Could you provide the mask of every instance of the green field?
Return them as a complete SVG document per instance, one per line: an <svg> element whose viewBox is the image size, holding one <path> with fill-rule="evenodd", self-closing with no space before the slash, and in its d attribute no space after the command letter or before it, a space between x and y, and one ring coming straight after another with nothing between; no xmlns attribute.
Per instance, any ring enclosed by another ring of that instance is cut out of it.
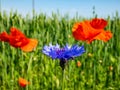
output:
<svg viewBox="0 0 120 90"><path fill-rule="evenodd" d="M82 21L86 19L91 19L95 17L87 18L83 18L76 15L74 18L70 18L69 15L62 16L59 14L52 13L52 14L51 18L42 13L40 14L35 14L33 18L32 18L28 15L25 16L27 17L23 17L15 12L15 13L11 12L8 16L4 11L4 13L0 13L0 32L4 31L5 29L9 34L10 30L10 27L14 26L15 27L21 30L26 36L30 38L34 38L38 39L39 42L37 47L35 51L27 53L24 52L17 48L11 47L8 43L2 42L0 42L0 90L120 90L120 18L117 12L115 16L104 18L108 21L108 26L104 29L109 30L113 33L113 37L108 42L98 41L93 41L90 45L85 42L80 41L76 41L72 36L72 27L75 22ZM64 73L59 65L59 60L53 60L49 57L45 55L42 53L42 49L44 45L48 45L50 43L55 44L57 43L61 45L61 47L65 45L67 43L71 45L76 44L81 45L79 46L84 45L85 47L86 52L81 56L80 57L76 57L74 60L70 60L66 66ZM31 83L24 88L20 87L18 83L18 77L22 77L30 81L30 82ZM76 66L78 60L82 64L80 68ZM90 52L92 55L91 57L89 54Z"/></svg>

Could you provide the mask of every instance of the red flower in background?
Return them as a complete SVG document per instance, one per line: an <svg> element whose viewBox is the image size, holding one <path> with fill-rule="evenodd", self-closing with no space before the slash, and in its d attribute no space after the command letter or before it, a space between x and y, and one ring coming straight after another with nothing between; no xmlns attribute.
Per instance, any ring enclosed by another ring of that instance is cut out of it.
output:
<svg viewBox="0 0 120 90"><path fill-rule="evenodd" d="M80 67L82 65L80 61L77 61L77 67Z"/></svg>
<svg viewBox="0 0 120 90"><path fill-rule="evenodd" d="M19 78L18 82L21 87L27 87L25 86L31 83L26 80L22 78Z"/></svg>
<svg viewBox="0 0 120 90"><path fill-rule="evenodd" d="M16 48L19 48L24 51L29 52L31 51L37 46L38 42L36 39L30 39L25 36L21 31L15 28L11 28L10 30L10 34L9 35L5 32L2 32L0 35L0 41L8 42L10 45Z"/></svg>
<svg viewBox="0 0 120 90"><path fill-rule="evenodd" d="M105 31L104 29L107 24L107 21L103 19L100 19L96 18L94 19L90 20L92 21L87 20L83 22L81 22L75 23L72 29L72 33L74 38L77 40L87 41L87 43L90 43L94 40L103 40L105 42L109 40L112 36L112 33L109 31Z"/></svg>

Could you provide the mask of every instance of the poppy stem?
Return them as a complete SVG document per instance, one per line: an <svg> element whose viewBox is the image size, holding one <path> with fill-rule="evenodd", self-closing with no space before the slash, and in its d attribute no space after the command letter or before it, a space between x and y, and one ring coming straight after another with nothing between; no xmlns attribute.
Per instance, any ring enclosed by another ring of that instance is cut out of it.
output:
<svg viewBox="0 0 120 90"><path fill-rule="evenodd" d="M29 62L28 63L28 71L27 69L28 78L30 78L30 82L31 82L30 86L31 90L33 90L32 86L33 88L32 83L32 78L31 74L33 70L32 69L32 63L34 55L34 52L32 52L30 58Z"/></svg>
<svg viewBox="0 0 120 90"><path fill-rule="evenodd" d="M96 80L97 82L96 77L96 63L97 65L96 60L94 60L93 64L94 62L93 66L94 64L94 81L93 86L93 90L96 90Z"/></svg>
<svg viewBox="0 0 120 90"><path fill-rule="evenodd" d="M2 81L4 87L5 85L5 81L7 81L7 73L8 75L7 70L7 63L6 59L5 50L6 49L3 41L2 44L2 48L3 46L2 52L2 56L1 57L3 60L4 68L4 72L1 73L3 73L2 80L3 78L3 83Z"/></svg>
<svg viewBox="0 0 120 90"><path fill-rule="evenodd" d="M16 54L15 49L14 47L11 47L12 55L12 59L10 63L11 63L11 79L13 83L14 81L14 66L15 54ZM13 84L12 82L11 90L13 90L14 87Z"/></svg>

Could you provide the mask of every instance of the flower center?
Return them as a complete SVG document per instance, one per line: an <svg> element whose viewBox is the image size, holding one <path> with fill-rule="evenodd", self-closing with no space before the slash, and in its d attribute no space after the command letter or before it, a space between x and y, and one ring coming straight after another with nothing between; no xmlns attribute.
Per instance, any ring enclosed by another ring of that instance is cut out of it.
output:
<svg viewBox="0 0 120 90"><path fill-rule="evenodd" d="M56 54L58 55L66 50L63 49L65 48L61 48L61 49L56 50Z"/></svg>

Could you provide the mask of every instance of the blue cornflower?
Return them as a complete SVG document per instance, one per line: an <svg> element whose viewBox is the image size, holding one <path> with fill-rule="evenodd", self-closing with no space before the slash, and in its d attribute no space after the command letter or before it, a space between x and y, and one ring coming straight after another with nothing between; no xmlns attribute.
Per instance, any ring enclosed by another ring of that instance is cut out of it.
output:
<svg viewBox="0 0 120 90"><path fill-rule="evenodd" d="M65 64L67 60L73 59L75 57L79 56L85 52L84 47L84 46L79 47L78 45L68 46L68 44L66 44L63 48L59 48L61 47L57 44L55 45L49 44L49 46L44 46L42 52L48 56L49 56L53 59L59 59L60 61L60 66L64 68L64 64Z"/></svg>

